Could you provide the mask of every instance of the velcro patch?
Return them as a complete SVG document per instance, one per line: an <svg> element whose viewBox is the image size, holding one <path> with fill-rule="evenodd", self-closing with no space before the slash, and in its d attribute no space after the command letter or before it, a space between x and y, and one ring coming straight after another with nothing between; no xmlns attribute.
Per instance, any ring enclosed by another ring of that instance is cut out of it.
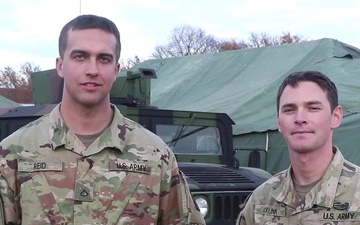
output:
<svg viewBox="0 0 360 225"><path fill-rule="evenodd" d="M274 216L285 217L286 215L286 211L285 207L278 207L266 206L262 206L260 207L256 207L256 213L266 215Z"/></svg>
<svg viewBox="0 0 360 225"><path fill-rule="evenodd" d="M352 211L346 212L331 211L327 211L319 215L319 220L326 221L358 221L360 218L360 212L350 212Z"/></svg>
<svg viewBox="0 0 360 225"><path fill-rule="evenodd" d="M63 162L59 161L50 162L48 161L39 161L31 162L23 161L19 161L18 164L18 170L22 172L26 172L43 171L62 171L63 169Z"/></svg>
<svg viewBox="0 0 360 225"><path fill-rule="evenodd" d="M151 168L149 165L137 163L128 163L116 161L111 161L109 165L109 170L112 171L124 171L141 173L146 174L150 174L151 170Z"/></svg>

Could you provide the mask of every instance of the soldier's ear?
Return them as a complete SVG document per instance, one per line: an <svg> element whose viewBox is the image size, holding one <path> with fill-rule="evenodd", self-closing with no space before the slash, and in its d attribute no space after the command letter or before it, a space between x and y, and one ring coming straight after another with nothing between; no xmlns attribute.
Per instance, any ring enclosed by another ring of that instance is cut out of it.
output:
<svg viewBox="0 0 360 225"><path fill-rule="evenodd" d="M279 132L282 133L282 129L281 125L279 121L279 117L277 113L277 127Z"/></svg>
<svg viewBox="0 0 360 225"><path fill-rule="evenodd" d="M339 105L333 110L332 115L332 121L331 128L334 128L332 129L339 127L342 121L343 115L343 110L341 106Z"/></svg>
<svg viewBox="0 0 360 225"><path fill-rule="evenodd" d="M61 58L62 57L58 57L57 59L56 57L56 69L58 74L62 79L63 77L63 69L62 71L63 62Z"/></svg>
<svg viewBox="0 0 360 225"><path fill-rule="evenodd" d="M120 68L121 68L119 63L117 63L115 67L115 71L114 76L115 74L114 79L114 83L116 81L117 77L118 73L119 75Z"/></svg>

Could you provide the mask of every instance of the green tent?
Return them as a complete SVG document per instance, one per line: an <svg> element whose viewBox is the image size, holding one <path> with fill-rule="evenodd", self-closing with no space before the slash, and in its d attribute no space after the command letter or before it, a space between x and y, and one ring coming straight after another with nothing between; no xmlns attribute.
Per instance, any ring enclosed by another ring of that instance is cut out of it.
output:
<svg viewBox="0 0 360 225"><path fill-rule="evenodd" d="M0 95L0 108L18 107L21 106L20 104L13 101Z"/></svg>
<svg viewBox="0 0 360 225"><path fill-rule="evenodd" d="M284 45L200 55L145 61L134 68L151 68L155 70L158 78L152 81L151 94L151 103L155 106L168 109L195 110L227 113L235 122L233 133L234 137L234 146L238 150L237 157L242 165L247 166L250 150L258 149L262 156L262 167L273 174L289 166L287 147L277 130L276 123L276 94L278 87L284 78L292 72L303 70L318 70L329 76L337 85L339 92L339 100L344 109L345 117L343 124L335 133L335 143L340 147L346 158L355 163L360 165L360 155L356 140L360 140L360 132L355 129L360 129L360 119L360 50L354 47L333 39L326 38L318 40Z"/></svg>

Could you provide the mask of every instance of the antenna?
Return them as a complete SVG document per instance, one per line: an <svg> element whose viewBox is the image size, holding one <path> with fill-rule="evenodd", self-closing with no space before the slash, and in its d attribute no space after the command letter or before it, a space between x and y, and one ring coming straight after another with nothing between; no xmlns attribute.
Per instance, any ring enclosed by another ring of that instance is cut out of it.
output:
<svg viewBox="0 0 360 225"><path fill-rule="evenodd" d="M79 0L80 7L79 8L79 15L81 15L81 6L82 0Z"/></svg>

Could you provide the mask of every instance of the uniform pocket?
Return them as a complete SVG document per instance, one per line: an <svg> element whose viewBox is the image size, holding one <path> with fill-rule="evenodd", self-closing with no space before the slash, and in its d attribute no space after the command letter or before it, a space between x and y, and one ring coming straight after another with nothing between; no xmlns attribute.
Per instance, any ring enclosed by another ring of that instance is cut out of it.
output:
<svg viewBox="0 0 360 225"><path fill-rule="evenodd" d="M67 220L63 217L63 213L61 212L55 199L55 197L47 181L45 175L41 172L30 172L31 180L22 183L21 187L20 202L22 210L22 218L23 224L29 224L36 218L37 221L44 221L44 224L50 224L50 220L52 224L64 224Z"/></svg>

